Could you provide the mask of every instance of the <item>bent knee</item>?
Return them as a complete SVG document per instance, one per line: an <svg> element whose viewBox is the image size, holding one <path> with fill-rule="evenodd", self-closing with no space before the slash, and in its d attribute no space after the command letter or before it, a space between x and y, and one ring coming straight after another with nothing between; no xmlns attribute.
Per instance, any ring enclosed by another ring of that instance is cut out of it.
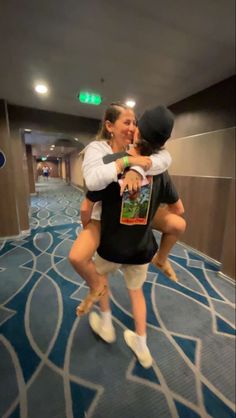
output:
<svg viewBox="0 0 236 418"><path fill-rule="evenodd" d="M186 223L185 219L178 215L174 214L168 214L160 224L160 226L161 227L157 228L160 232L165 233L177 235L180 235L184 233L186 228Z"/></svg>
<svg viewBox="0 0 236 418"><path fill-rule="evenodd" d="M72 250L71 252L70 250L69 256L68 254L68 259L70 263L70 265L71 263L73 267L75 265L77 260L76 259L75 255Z"/></svg>
<svg viewBox="0 0 236 418"><path fill-rule="evenodd" d="M87 259L86 258L81 256L79 252L75 252L72 247L72 249L69 254L68 259L72 266L77 268L81 267L81 268L87 263Z"/></svg>
<svg viewBox="0 0 236 418"><path fill-rule="evenodd" d="M185 219L180 216L176 215L173 215L176 217L173 219L173 223L172 227L173 229L173 233L177 235L180 235L184 233L186 229L186 223Z"/></svg>

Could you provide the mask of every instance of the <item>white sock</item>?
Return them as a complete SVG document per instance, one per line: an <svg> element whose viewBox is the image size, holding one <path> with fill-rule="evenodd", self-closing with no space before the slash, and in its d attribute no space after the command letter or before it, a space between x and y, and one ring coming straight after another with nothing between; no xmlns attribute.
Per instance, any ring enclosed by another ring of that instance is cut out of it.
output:
<svg viewBox="0 0 236 418"><path fill-rule="evenodd" d="M146 334L142 335L140 335L136 334L136 342L137 346L136 346L138 351L140 352L141 351L145 351L147 349L146 338L147 340Z"/></svg>
<svg viewBox="0 0 236 418"><path fill-rule="evenodd" d="M108 328L112 327L112 314L110 310L108 311L101 311L101 315L102 325L103 326L106 328Z"/></svg>

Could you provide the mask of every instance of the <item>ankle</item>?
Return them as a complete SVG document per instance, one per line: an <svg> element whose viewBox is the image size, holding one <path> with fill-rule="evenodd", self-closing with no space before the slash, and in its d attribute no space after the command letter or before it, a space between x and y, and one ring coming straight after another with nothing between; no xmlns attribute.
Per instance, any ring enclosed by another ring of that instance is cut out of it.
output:
<svg viewBox="0 0 236 418"><path fill-rule="evenodd" d="M111 310L106 310L108 311L101 311L101 314L102 326L107 327L105 328L112 327L112 314Z"/></svg>
<svg viewBox="0 0 236 418"><path fill-rule="evenodd" d="M160 265L164 265L167 259L167 257L163 256L158 252L157 253L155 257L155 261Z"/></svg>
<svg viewBox="0 0 236 418"><path fill-rule="evenodd" d="M147 339L146 334L140 335L136 333L136 346L138 351L145 351L147 348Z"/></svg>

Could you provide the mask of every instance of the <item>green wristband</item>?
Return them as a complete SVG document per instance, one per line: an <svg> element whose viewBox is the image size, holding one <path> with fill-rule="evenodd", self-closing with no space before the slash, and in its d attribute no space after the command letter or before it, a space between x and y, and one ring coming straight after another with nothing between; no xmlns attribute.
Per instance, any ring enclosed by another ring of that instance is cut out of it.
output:
<svg viewBox="0 0 236 418"><path fill-rule="evenodd" d="M124 169L128 167L129 167L130 163L129 165L129 160L128 156L126 156L122 158L123 163L124 165Z"/></svg>

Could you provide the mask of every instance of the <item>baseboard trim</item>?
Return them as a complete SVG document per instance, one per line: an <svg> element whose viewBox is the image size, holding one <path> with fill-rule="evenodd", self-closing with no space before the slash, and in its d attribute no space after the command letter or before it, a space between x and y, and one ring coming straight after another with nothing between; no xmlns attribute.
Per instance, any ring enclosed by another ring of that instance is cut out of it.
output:
<svg viewBox="0 0 236 418"><path fill-rule="evenodd" d="M200 256L205 258L206 260L220 269L222 267L222 263L214 259L202 252L198 250L183 242L178 241L178 245L179 244L185 247L191 251L194 252Z"/></svg>
<svg viewBox="0 0 236 418"><path fill-rule="evenodd" d="M183 242L179 241L176 242L180 245L181 245L186 248L186 249L195 253L207 260L207 261L215 266L220 269L222 267L222 263L214 259L200 251ZM161 235L161 232L157 230L153 229L153 231L154 231L160 235Z"/></svg>
<svg viewBox="0 0 236 418"><path fill-rule="evenodd" d="M219 268L219 270L217 273L220 277L224 279L229 281L231 283L236 284L236 282L234 278L229 276L225 274L221 271L220 270L223 266L222 263L197 250L190 246L184 243L180 242L178 242L179 244L196 253L200 256L205 258L208 262Z"/></svg>
<svg viewBox="0 0 236 418"><path fill-rule="evenodd" d="M83 193L85 193L85 192L82 187L75 184L71 183L71 186L79 190Z"/></svg>
<svg viewBox="0 0 236 418"><path fill-rule="evenodd" d="M236 283L235 279L229 276L228 276L220 271L219 270L218 274L220 277L224 279L229 281L229 282L234 284L235 286L236 284Z"/></svg>
<svg viewBox="0 0 236 418"><path fill-rule="evenodd" d="M31 234L31 228L30 228L26 230L22 230L20 234L20 236L27 236Z"/></svg>
<svg viewBox="0 0 236 418"><path fill-rule="evenodd" d="M2 237L0 237L0 241L17 240L19 240L25 237L30 235L31 231L31 229L27 229L29 230L23 230L17 235Z"/></svg>

